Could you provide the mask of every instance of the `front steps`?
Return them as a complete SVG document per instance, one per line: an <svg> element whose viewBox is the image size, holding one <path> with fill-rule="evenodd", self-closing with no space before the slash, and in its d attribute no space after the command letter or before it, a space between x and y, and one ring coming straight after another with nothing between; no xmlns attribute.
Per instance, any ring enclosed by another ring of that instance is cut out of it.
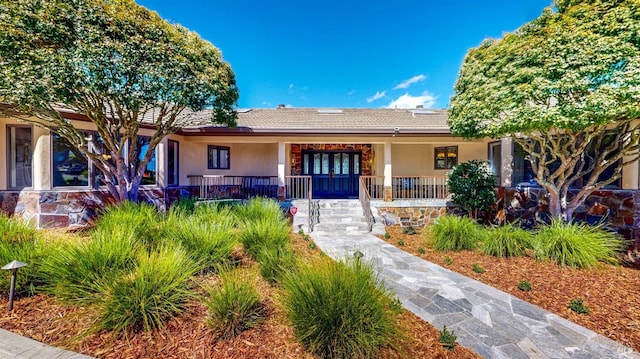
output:
<svg viewBox="0 0 640 359"><path fill-rule="evenodd" d="M313 232L319 232L356 233L369 233L368 228L361 205L359 200L328 199L326 200L315 200L319 205L319 222L313 226ZM309 205L307 200L295 200L291 203L298 208L298 212L294 217L294 231L301 229L308 233L310 232L309 225ZM377 210L372 208L375 220L372 232L375 234L384 233L384 226L377 214Z"/></svg>

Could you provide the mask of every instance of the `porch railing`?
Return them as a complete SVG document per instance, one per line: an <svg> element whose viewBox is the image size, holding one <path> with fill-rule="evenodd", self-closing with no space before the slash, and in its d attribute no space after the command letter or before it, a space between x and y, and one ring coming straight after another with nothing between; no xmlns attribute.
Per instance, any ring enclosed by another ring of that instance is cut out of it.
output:
<svg viewBox="0 0 640 359"><path fill-rule="evenodd" d="M447 183L447 178L443 176L392 176L392 199L445 199L449 197L449 193ZM371 199L384 199L384 177L380 176L360 176L360 186L368 191Z"/></svg>
<svg viewBox="0 0 640 359"><path fill-rule="evenodd" d="M312 199L312 182L311 176L285 176L286 186L286 199Z"/></svg>
<svg viewBox="0 0 640 359"><path fill-rule="evenodd" d="M359 183L359 198L361 206L363 210L363 215L365 218L369 232L371 232L374 224L375 223L375 219L371 210L370 195L369 191L367 187L367 183L366 178L361 177Z"/></svg>
<svg viewBox="0 0 640 359"><path fill-rule="evenodd" d="M412 176L408 177L394 176L392 178L392 193L393 199L446 199L449 195L447 181L447 177L423 176Z"/></svg>
<svg viewBox="0 0 640 359"><path fill-rule="evenodd" d="M191 175L186 177L188 177L190 185L199 187L199 199L247 199L253 197L261 197L278 198L278 176L234 176L212 175Z"/></svg>

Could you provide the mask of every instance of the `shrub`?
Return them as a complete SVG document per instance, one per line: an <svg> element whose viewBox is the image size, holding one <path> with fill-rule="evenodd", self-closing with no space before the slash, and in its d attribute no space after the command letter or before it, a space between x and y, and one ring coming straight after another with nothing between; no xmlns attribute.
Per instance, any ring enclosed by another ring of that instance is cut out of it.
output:
<svg viewBox="0 0 640 359"><path fill-rule="evenodd" d="M469 218L450 215L446 215L439 218L437 222L432 225L431 230L431 237L432 245L435 250L441 251L454 250L452 251L467 250L471 250L476 248L478 242L482 240L484 236L484 232L475 221Z"/></svg>
<svg viewBox="0 0 640 359"><path fill-rule="evenodd" d="M219 287L214 289L209 287L208 291L208 298L204 302L208 309L207 325L213 330L214 334L223 339L229 339L234 337L241 332L258 324L264 317L264 308L261 303L259 294L254 284L249 277L236 270L237 271L228 272L221 274L221 283Z"/></svg>
<svg viewBox="0 0 640 359"><path fill-rule="evenodd" d="M110 330L116 333L127 332L134 332L141 329L148 331L161 328L166 321L184 310L187 300L194 297L191 278L199 268L198 264L192 260L186 251L179 247L163 246L149 254L145 250L139 251L136 260L136 265L130 273L123 274L113 280L102 283L100 299L97 304L99 318L95 326L97 330Z"/></svg>
<svg viewBox="0 0 640 359"><path fill-rule="evenodd" d="M113 236L103 231L93 232L91 239L80 243L71 242L65 243L55 250L51 251L43 258L39 275L43 283L42 291L53 295L68 303L77 304L90 304L98 301L102 290L101 286L113 280L124 272L129 272L136 264L136 253L143 247L132 232L120 231Z"/></svg>
<svg viewBox="0 0 640 359"><path fill-rule="evenodd" d="M235 221L228 207L208 206L203 205L197 207L191 215L171 213L167 216L163 235L166 241L176 241L184 247L196 261L202 264L204 270L211 270L230 260L232 251L236 243L236 237L234 233Z"/></svg>
<svg viewBox="0 0 640 359"><path fill-rule="evenodd" d="M130 201L126 201L116 206L109 206L103 210L95 225L94 232L98 233L102 232L107 235L119 236L121 235L125 236L130 235L148 245L151 245L158 240L162 233L159 229L161 225L161 219L155 206L147 203L135 203Z"/></svg>
<svg viewBox="0 0 640 359"><path fill-rule="evenodd" d="M314 354L324 358L376 357L382 347L394 347L400 337L399 324L396 317L389 308L389 292L373 273L371 266L358 260L346 262L336 262L325 261L311 265L302 266L298 271L285 277L285 295L284 306L298 339Z"/></svg>
<svg viewBox="0 0 640 359"><path fill-rule="evenodd" d="M524 255L526 249L531 248L532 239L533 237L531 233L510 223L508 223L503 226L493 228L485 235L482 245L482 250L485 254L500 257L514 257Z"/></svg>
<svg viewBox="0 0 640 359"><path fill-rule="evenodd" d="M573 311L579 314L588 314L589 310L587 306L585 306L582 299L572 299L569 304L569 308Z"/></svg>
<svg viewBox="0 0 640 359"><path fill-rule="evenodd" d="M296 259L294 252L288 247L263 247L258 256L258 260L260 264L260 270L261 276L271 284L275 284L280 283L284 275L294 270L297 266Z"/></svg>
<svg viewBox="0 0 640 359"><path fill-rule="evenodd" d="M404 246L405 244L406 243L402 240L398 240L397 243L399 246Z"/></svg>
<svg viewBox="0 0 640 359"><path fill-rule="evenodd" d="M0 212L0 266L2 266L16 260L26 263L28 266L19 270L16 279L16 285L15 289L18 294L32 294L37 280L38 264L45 251L44 245L37 230L24 222L9 218ZM10 276L6 273L0 276L0 290L4 293L8 292L10 285Z"/></svg>
<svg viewBox="0 0 640 359"><path fill-rule="evenodd" d="M419 246L418 251L420 254L425 254L426 252L425 248L424 247L420 247Z"/></svg>
<svg viewBox="0 0 640 359"><path fill-rule="evenodd" d="M495 177L490 173L488 164L482 161L472 160L453 167L452 171L448 175L447 185L450 193L452 202L456 205L468 212L469 216L473 218L478 218L478 212L489 210L496 200L495 189Z"/></svg>
<svg viewBox="0 0 640 359"><path fill-rule="evenodd" d="M444 258L444 262L446 265L450 265L453 264L453 260L452 258L447 256L447 257Z"/></svg>
<svg viewBox="0 0 640 359"><path fill-rule="evenodd" d="M527 292L532 290L532 287L530 283L526 280L523 280L519 282L517 287L521 290Z"/></svg>
<svg viewBox="0 0 640 359"><path fill-rule="evenodd" d="M477 263L473 263L472 266L472 270L476 273L481 274L485 272L485 270L481 265Z"/></svg>
<svg viewBox="0 0 640 359"><path fill-rule="evenodd" d="M395 297L397 298L392 299L389 304L389 307L393 313L397 314L401 314L403 310L403 308L402 303L399 298Z"/></svg>
<svg viewBox="0 0 640 359"><path fill-rule="evenodd" d="M553 220L551 224L540 228L537 234L534 248L536 256L540 259L547 259L564 266L580 268L591 268L599 262L617 263L616 255L622 247L622 241L613 233L603 230L601 226L594 226L577 223L565 223L559 220Z"/></svg>
<svg viewBox="0 0 640 359"><path fill-rule="evenodd" d="M439 335L439 341L445 348L449 350L453 350L455 347L455 343L457 339L457 337L452 329L451 331L445 326L444 326Z"/></svg>
<svg viewBox="0 0 640 359"><path fill-rule="evenodd" d="M243 245L245 250L252 258L257 259L259 253L263 247L272 247L281 248L290 245L290 238L289 236L290 228L288 224L285 220L281 219L275 221L273 220L261 219L259 220L245 222L239 236L240 240Z"/></svg>
<svg viewBox="0 0 640 359"><path fill-rule="evenodd" d="M284 215L279 203L273 199L260 197L256 197L238 206L234 206L235 213L238 217L240 222L255 221L268 221L279 222L284 219Z"/></svg>
<svg viewBox="0 0 640 359"><path fill-rule="evenodd" d="M385 231L384 235L384 239L389 240L391 238L391 234L387 231Z"/></svg>

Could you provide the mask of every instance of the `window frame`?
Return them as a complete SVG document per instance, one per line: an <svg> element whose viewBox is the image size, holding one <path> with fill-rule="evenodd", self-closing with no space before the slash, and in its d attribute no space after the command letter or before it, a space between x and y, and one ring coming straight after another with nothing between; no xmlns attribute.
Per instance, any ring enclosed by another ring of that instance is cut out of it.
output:
<svg viewBox="0 0 640 359"><path fill-rule="evenodd" d="M61 140L68 142L69 142L54 131L49 131L50 145L50 169L51 189L69 189L80 188L84 189L92 187L92 181L94 177L94 170L93 162L88 158L86 158L87 164L87 184L85 185L74 184L70 185L56 185L54 182L56 166L55 159L55 136L58 136L60 141ZM80 130L87 136L94 136L95 131L86 130L88 131Z"/></svg>
<svg viewBox="0 0 640 359"><path fill-rule="evenodd" d="M5 141L6 139L6 185L7 189L11 190L22 189L33 189L33 160L35 143L34 142L34 133L33 126L29 125L15 124L7 124L5 128L6 132ZM12 163L11 140L10 138L13 128L21 128L30 130L30 157L30 180L31 184L27 186L13 186L11 181L12 169L13 171Z"/></svg>
<svg viewBox="0 0 640 359"><path fill-rule="evenodd" d="M168 139L167 142L167 181L166 186L179 186L180 179L179 176L180 171L179 170L179 141L170 139ZM174 169L170 166L172 158L173 156L174 165ZM172 149L175 155L171 156L171 153ZM169 175L173 172L173 176Z"/></svg>
<svg viewBox="0 0 640 359"><path fill-rule="evenodd" d="M207 165L208 169L217 170L230 170L231 165L230 146L208 145L207 148ZM227 157L226 155L227 160L226 167L222 167L220 161L221 157L220 155L222 151L227 151ZM212 151L216 151L216 163L213 163Z"/></svg>
<svg viewBox="0 0 640 359"><path fill-rule="evenodd" d="M458 162L458 145L452 146L442 146L434 147L434 170L448 170L453 168ZM444 153L444 166L438 166L438 153ZM455 163L450 163L449 157L449 153L455 153Z"/></svg>

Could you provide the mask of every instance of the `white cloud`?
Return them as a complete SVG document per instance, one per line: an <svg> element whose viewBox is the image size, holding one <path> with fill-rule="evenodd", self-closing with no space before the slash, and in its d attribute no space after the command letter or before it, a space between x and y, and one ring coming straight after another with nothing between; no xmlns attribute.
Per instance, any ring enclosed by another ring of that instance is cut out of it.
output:
<svg viewBox="0 0 640 359"><path fill-rule="evenodd" d="M401 89L405 89L409 87L411 85L418 82L422 81L426 79L426 76L422 74L414 76L413 77L404 81L393 88L394 90Z"/></svg>
<svg viewBox="0 0 640 359"><path fill-rule="evenodd" d="M427 91L424 91L421 96L413 96L406 93L391 102L386 108L390 108L415 109L418 105L422 105L425 108L432 108L436 103L436 97Z"/></svg>
<svg viewBox="0 0 640 359"><path fill-rule="evenodd" d="M290 84L289 84L288 88L291 89L295 88L294 87L294 84L292 83Z"/></svg>
<svg viewBox="0 0 640 359"><path fill-rule="evenodd" d="M347 95L350 96L351 96L356 93L356 90L352 90L348 92Z"/></svg>
<svg viewBox="0 0 640 359"><path fill-rule="evenodd" d="M371 97L367 98L367 102L370 103L379 99L385 97L386 91L382 91L382 92L377 91L376 94Z"/></svg>

